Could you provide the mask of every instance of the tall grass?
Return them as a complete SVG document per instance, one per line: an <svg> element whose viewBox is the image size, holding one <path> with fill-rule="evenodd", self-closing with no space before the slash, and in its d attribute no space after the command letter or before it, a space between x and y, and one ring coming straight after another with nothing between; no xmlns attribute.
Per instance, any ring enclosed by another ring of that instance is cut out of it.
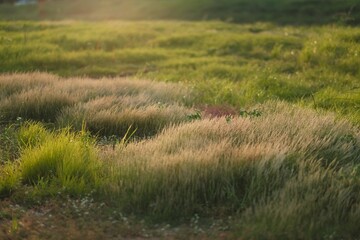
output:
<svg viewBox="0 0 360 240"><path fill-rule="evenodd" d="M167 129L153 140L130 144L116 155L111 157L118 160L117 180L110 184L118 188L120 198L132 207L132 211L144 211L162 215L182 214L187 215L196 212L202 212L215 207L224 211L238 211L261 199L265 199L281 188L291 179L306 173L306 167L313 162L318 166L316 171L325 172L335 161L336 168L351 168L358 165L360 160L359 131L344 122L336 122L334 117L328 116L319 117L309 110L295 109L281 104L275 107L269 104L264 106L269 114L258 118L234 118L230 122L225 119L204 120Z"/></svg>
<svg viewBox="0 0 360 240"><path fill-rule="evenodd" d="M64 110L58 120L59 124L63 126L71 125L73 128L78 129L85 123L87 128L93 133L102 136L110 136L115 135L119 137L124 135L130 127L135 131L135 135L141 137L152 136L165 127L171 125L186 121L188 114L192 113L191 110L176 105L162 106L158 104L137 108L126 108L119 111L119 110L113 108L107 109L95 109L87 108L92 105L91 104L82 105Z"/></svg>
<svg viewBox="0 0 360 240"><path fill-rule="evenodd" d="M11 121L16 119L20 117L25 119L29 119L41 121L46 122L54 122L58 113L65 107L73 105L74 101L69 97L61 94L53 93L51 89L36 89L14 95L5 99L1 103L1 116L3 120Z"/></svg>
<svg viewBox="0 0 360 240"><path fill-rule="evenodd" d="M0 76L0 198L11 197L14 201L35 199L40 195L51 199L57 196L92 194L96 199L127 213L142 215L158 220L187 219L194 215L217 217L236 216L236 230L239 238L301 239L352 238L359 236L358 224L360 220L359 199L360 134L358 125L353 125L343 117L359 124L358 67L359 31L357 27L328 26L307 28L286 26L280 27L267 23L236 25L218 22L199 23L181 22L137 22L70 23L56 22L52 23L0 23L1 31L6 33L6 38L0 38L0 71L7 73ZM74 77L64 78L38 72L22 74L7 72L45 70L63 75L114 76L133 76L127 77L102 78ZM55 127L50 130L32 120L50 123ZM139 80L134 78L146 78L178 83L167 83ZM201 112L195 111L194 106L205 110ZM141 138L127 139L135 134ZM249 111L238 111L246 106ZM12 122L10 127L2 124Z"/></svg>
<svg viewBox="0 0 360 240"><path fill-rule="evenodd" d="M5 122L13 121L19 118L54 123L58 126L63 127L71 126L75 129L81 130L84 124L95 134L111 136L112 135L123 136L131 125L136 130L136 134L141 137L153 135L166 126L188 120L186 116L193 111L185 106L190 104L192 100L191 91L187 92L187 88L179 84L168 84L146 81L123 79L101 79L97 80L77 78L63 79L47 74L34 73L29 75L22 74L4 75L0 77L0 83L3 87L0 91L1 98L0 109L1 120Z"/></svg>
<svg viewBox="0 0 360 240"><path fill-rule="evenodd" d="M345 237L357 236L358 232L357 223L359 219L359 193L360 131L345 120L338 120L332 115L327 114L323 115L311 110L294 107L284 103L270 102L256 107L264 113L257 117L216 118L199 120L168 127L153 138L132 142L122 141L114 148L103 146L96 147L95 143L90 136L84 133L74 134L66 130L49 132L40 125L26 124L19 130L19 138L23 144L19 160L1 167L2 174L0 179L1 193L20 195L23 184L31 184L36 189L40 187L43 193L47 191L59 191L77 196L95 191L95 196L125 212L148 216L152 219L185 219L195 214L203 216L218 216L235 215L239 221L237 227L239 235L248 238L293 238L297 236L301 238L323 238L328 236Z"/></svg>
<svg viewBox="0 0 360 240"><path fill-rule="evenodd" d="M360 220L359 209L359 177L358 173L351 173L345 178L350 182L344 181L344 173L334 171L331 169L320 170L315 164L308 166L307 171L301 171L298 176L287 181L284 187L281 191L277 191L271 198L264 200L253 206L245 210L237 224L237 228L238 236L257 239L261 238L278 239L327 239L331 238L336 239L354 239L358 238L359 231L356 222Z"/></svg>

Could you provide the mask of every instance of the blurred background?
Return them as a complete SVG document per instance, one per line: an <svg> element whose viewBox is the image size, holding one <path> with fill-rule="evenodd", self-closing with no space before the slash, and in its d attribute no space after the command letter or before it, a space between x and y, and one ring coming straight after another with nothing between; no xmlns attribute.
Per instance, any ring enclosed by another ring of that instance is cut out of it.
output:
<svg viewBox="0 0 360 240"><path fill-rule="evenodd" d="M220 0L114 0L17 0L0 0L0 20L34 20L38 19L57 20L67 19L88 20L110 20L115 19L130 20L221 20L230 22L245 23L264 21L280 24L311 25L319 24L340 23L348 25L355 25L360 23L360 0Z"/></svg>

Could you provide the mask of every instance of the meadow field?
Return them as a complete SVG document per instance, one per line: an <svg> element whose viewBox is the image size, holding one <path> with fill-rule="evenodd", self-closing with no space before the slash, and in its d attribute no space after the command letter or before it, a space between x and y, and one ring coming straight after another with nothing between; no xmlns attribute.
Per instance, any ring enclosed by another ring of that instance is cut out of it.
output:
<svg viewBox="0 0 360 240"><path fill-rule="evenodd" d="M150 0L118 1L117 9L112 7L116 0L110 0L99 3L79 1L48 1L45 15L39 15L37 6L0 5L0 239L271 239L360 239L360 48L359 7L356 1L319 1L227 0L222 3L208 0L194 1L172 1Z"/></svg>

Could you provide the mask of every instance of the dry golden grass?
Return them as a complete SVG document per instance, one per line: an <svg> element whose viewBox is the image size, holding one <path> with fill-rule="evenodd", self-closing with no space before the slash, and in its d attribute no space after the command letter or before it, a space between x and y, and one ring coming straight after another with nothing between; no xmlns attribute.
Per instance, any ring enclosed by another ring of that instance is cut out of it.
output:
<svg viewBox="0 0 360 240"><path fill-rule="evenodd" d="M341 171L352 171L360 162L360 130L345 121L339 121L332 115L322 115L310 110L290 106L284 103L270 102L257 107L263 111L261 118L241 118L237 117L230 119L222 118L206 119L167 128L153 139L128 144L125 148L121 145L117 151L102 155L107 162L115 162L111 180L105 190L119 196L118 201L130 211L153 213L162 216L179 216L212 210L219 213L239 211L257 204L264 203L278 194L287 194L288 198L301 202L301 187L305 187L304 194L308 195L314 189L323 188L330 193L326 196L314 195L327 198L323 201L332 201L337 210L325 212L329 215L334 214L339 217L352 215L348 210L357 206L350 202L341 207L343 194L357 195L357 190L353 188L342 191L343 185L330 178L315 178L314 187L304 178L316 176L330 176L330 173L337 177ZM298 186L292 193L287 184ZM286 213L282 213L279 217L286 221ZM328 184L333 187L328 189Z"/></svg>
<svg viewBox="0 0 360 240"><path fill-rule="evenodd" d="M0 80L6 90L1 93L0 113L4 114L11 103L18 113L28 113L29 109L39 115L25 115L31 119L46 119L50 102L59 109L52 113L56 124L63 126L71 125L76 129L82 129L85 124L92 132L107 135L118 134L124 136L130 126L137 128L139 136L155 135L151 138L132 140L125 138L110 146L97 145L93 138L85 132L79 134L63 131L48 131L42 125L30 124L22 125L16 135L20 145L19 158L15 161L9 161L0 166L0 195L33 200L57 196L58 192L75 196L93 193L95 198L130 214L145 215L151 219L179 220L198 214L202 216L221 217L235 214L237 222L234 226L240 237L249 238L291 239L352 238L359 235L358 224L360 217L359 167L360 161L360 129L345 120L338 119L334 114L323 113L277 101L253 106L260 114L217 117L218 109L210 118L190 117L193 110L185 105L188 98L187 89L175 84L167 84L125 79L89 79L79 78L63 79L45 74L33 74L21 85L24 75L3 75ZM24 195L24 187L30 191L30 195ZM60 99L58 103L54 103L49 99Z"/></svg>
<svg viewBox="0 0 360 240"><path fill-rule="evenodd" d="M204 149L217 152L226 152L230 157L231 153L241 156L266 156L277 155L281 156L285 153L301 153L305 158L310 156L325 160L329 158L333 160L340 156L343 163L351 160L355 162L360 159L358 145L354 145L360 138L358 129L350 124L346 121L337 121L334 115L329 114L325 115L317 114L314 111L290 106L288 104L276 102L270 102L257 107L263 111L263 116L254 118L243 118L235 117L230 120L225 118L206 119L168 128L159 135L154 140L141 142L128 146L126 152L120 154L125 154L133 148L141 148L143 153L147 151L153 154L144 154L144 156L156 156L155 158L158 163L159 159L155 154L166 155L163 161L167 162L168 155L179 155L183 151L203 154L209 156ZM211 145L220 145L217 147L211 147Z"/></svg>
<svg viewBox="0 0 360 240"><path fill-rule="evenodd" d="M11 121L18 118L42 121L55 123L60 126L66 126L70 125L79 130L84 123L93 133L105 135L123 135L131 125L136 130L136 134L140 136L152 135L167 125L177 123L186 120L186 116L193 111L183 105L191 103L191 92L185 87L180 84L168 84L149 81L119 78L105 78L101 79L77 78L62 79L52 75L41 73L32 73L30 74L6 74L0 76L0 114L3 121Z"/></svg>

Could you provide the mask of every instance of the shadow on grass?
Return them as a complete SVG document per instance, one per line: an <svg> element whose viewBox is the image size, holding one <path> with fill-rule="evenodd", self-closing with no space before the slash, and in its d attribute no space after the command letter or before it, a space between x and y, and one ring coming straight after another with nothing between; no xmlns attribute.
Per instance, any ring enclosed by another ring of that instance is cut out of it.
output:
<svg viewBox="0 0 360 240"><path fill-rule="evenodd" d="M111 20L115 19L128 20L220 20L238 23L270 22L282 25L318 25L335 23L339 23L349 25L355 25L360 23L360 7L357 0L272 0L224 0L220 1L202 0L195 1L189 0L175 0L171 1L159 0L110 0L102 1L86 0L74 1L65 0L63 1L47 1L45 8L47 14L38 14L39 8L33 5L16 7L8 4L4 4L0 5L0 20L57 20L70 19L93 20Z"/></svg>

